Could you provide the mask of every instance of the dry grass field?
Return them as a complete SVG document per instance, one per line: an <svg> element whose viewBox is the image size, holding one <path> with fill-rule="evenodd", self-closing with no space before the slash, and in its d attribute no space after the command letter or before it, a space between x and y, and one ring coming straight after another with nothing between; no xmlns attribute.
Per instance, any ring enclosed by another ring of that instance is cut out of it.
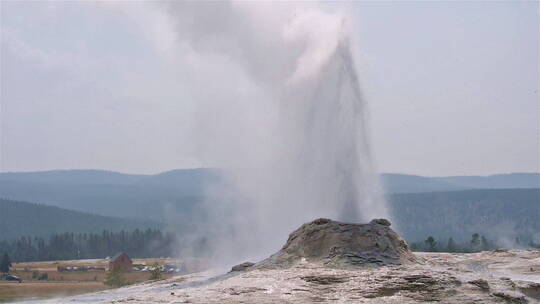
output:
<svg viewBox="0 0 540 304"><path fill-rule="evenodd" d="M106 271L102 270L76 271L65 271L59 272L57 267L73 267L90 266L108 268L108 260L104 259L92 259L90 260L52 261L37 262L15 263L13 265L11 274L19 277L24 281L21 283L4 281L0 281L0 302L8 302L16 300L36 298L45 298L74 295L103 290L111 288L102 283L106 276ZM180 263L180 260L167 258L151 258L149 259L133 259L133 264L151 265L158 262L159 265ZM129 272L124 274L125 278L132 283L142 282L148 280L150 276L150 272ZM40 274L47 274L48 280L38 280L33 278L34 271ZM164 279L170 278L174 274L161 274Z"/></svg>
<svg viewBox="0 0 540 304"><path fill-rule="evenodd" d="M53 297L75 295L90 292L100 291L109 288L101 282L58 282L36 281L28 281L23 283L13 282L0 282L0 302L9 302L15 300L38 298L48 298Z"/></svg>

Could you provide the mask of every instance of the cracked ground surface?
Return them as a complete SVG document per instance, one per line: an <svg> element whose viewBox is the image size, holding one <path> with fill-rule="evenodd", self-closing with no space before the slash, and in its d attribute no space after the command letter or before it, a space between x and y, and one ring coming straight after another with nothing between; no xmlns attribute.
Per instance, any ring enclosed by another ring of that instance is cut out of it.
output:
<svg viewBox="0 0 540 304"><path fill-rule="evenodd" d="M222 303L406 303L540 303L540 250L514 250L510 251L494 251L466 254L430 253L416 253L422 262L418 264L361 269L342 269L328 268L321 265L304 261L285 269L256 269L217 276L210 273L193 274L168 280L131 286L119 289L69 298L53 299L48 303Z"/></svg>

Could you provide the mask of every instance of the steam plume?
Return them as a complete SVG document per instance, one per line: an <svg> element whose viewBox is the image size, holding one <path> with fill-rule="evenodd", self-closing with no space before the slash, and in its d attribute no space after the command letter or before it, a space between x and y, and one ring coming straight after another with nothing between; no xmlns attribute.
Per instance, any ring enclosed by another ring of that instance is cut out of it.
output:
<svg viewBox="0 0 540 304"><path fill-rule="evenodd" d="M267 254L281 244L289 232L302 223L318 217L324 217L353 222L367 221L375 217L387 217L386 207L377 185L366 123L365 104L362 98L348 39L348 27L342 15L303 5L238 2L181 2L170 4L167 8L176 24L179 43L191 51L194 61L208 67L206 75L202 67L198 74L204 74L206 85L191 93L199 104L196 131L200 140L197 153L208 164L222 168L226 178L224 183L209 190L208 208L214 211L213 230L207 233L214 236L221 258L228 252L237 259ZM232 208L225 208L222 202L228 202ZM231 86L230 77L236 80Z"/></svg>

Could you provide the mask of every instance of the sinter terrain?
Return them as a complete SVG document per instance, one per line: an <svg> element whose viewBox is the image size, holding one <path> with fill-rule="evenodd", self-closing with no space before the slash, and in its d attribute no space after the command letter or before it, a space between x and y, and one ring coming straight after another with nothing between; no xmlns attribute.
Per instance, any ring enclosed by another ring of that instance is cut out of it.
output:
<svg viewBox="0 0 540 304"><path fill-rule="evenodd" d="M390 224L387 220L375 220L368 224L345 224L324 219L320 219L304 225L290 235L288 241L281 250L267 259L255 264L246 263L227 274L217 275L211 272L192 274L152 283L133 286L70 298L56 298L44 303L247 303L459 303L537 303L540 299L540 250L519 251L515 250L503 250L464 254L432 253L411 253L405 241L389 228Z"/></svg>

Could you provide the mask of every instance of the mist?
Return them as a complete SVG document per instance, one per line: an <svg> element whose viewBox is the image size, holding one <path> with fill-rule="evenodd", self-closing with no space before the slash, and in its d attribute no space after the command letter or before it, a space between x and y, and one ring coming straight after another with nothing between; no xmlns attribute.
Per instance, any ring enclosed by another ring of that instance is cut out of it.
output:
<svg viewBox="0 0 540 304"><path fill-rule="evenodd" d="M351 49L351 29L345 14L309 4L268 4L240 2L219 2L205 3L182 2L163 5L175 27L176 43L190 58L199 67L190 82L190 91L196 105L192 138L197 138L195 152L204 164L222 169L223 183L208 188L205 209L210 210L209 223L201 223L198 233L209 239L219 261L239 261L246 258L262 257L279 248L292 230L307 221L322 217L349 222L367 222L373 218L388 217L385 203L378 185L370 143L366 102L363 98Z"/></svg>

